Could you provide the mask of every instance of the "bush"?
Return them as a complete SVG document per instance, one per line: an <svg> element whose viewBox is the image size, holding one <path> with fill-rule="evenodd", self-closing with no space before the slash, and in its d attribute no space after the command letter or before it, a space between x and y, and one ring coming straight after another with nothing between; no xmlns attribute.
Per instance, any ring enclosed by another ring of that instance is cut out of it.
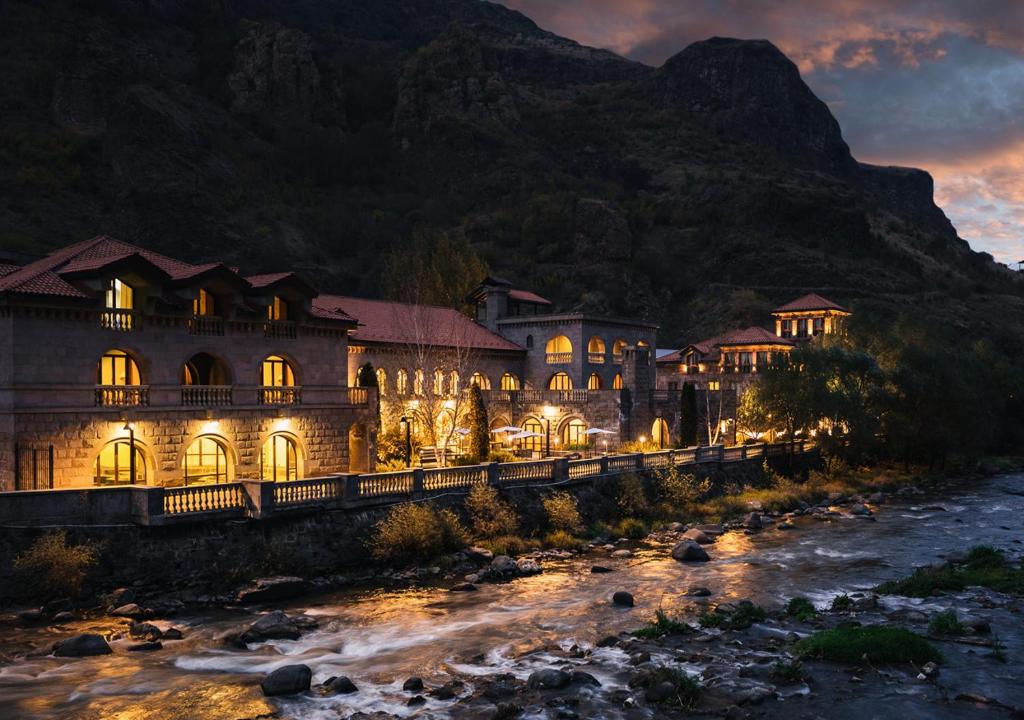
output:
<svg viewBox="0 0 1024 720"><path fill-rule="evenodd" d="M429 560L443 553L457 551L466 545L466 533L456 515L449 510L438 511L428 505L411 503L394 506L385 518L376 525L369 541L370 550L377 559L389 562L415 562Z"/></svg>
<svg viewBox="0 0 1024 720"><path fill-rule="evenodd" d="M1024 569L1011 566L1002 552L987 546L977 546L969 551L963 565L955 567L947 566L939 568L920 568L908 577L883 583L876 588L876 592L913 597L926 597L941 592L956 592L971 586L981 586L1009 594L1024 594Z"/></svg>
<svg viewBox="0 0 1024 720"><path fill-rule="evenodd" d="M749 628L753 623L765 620L767 615L764 609L749 602L745 601L740 603L734 612L728 613L718 608L712 613L704 613L699 617L698 622L703 628L721 628L727 630L741 630Z"/></svg>
<svg viewBox="0 0 1024 720"><path fill-rule="evenodd" d="M959 621L954 610L949 610L936 614L930 621L928 627L928 634L935 636L953 636L965 634L967 627Z"/></svg>
<svg viewBox="0 0 1024 720"><path fill-rule="evenodd" d="M644 516L648 511L649 506L642 479L634 474L628 474L621 478L618 485L617 504L620 512L624 515L630 517Z"/></svg>
<svg viewBox="0 0 1024 720"><path fill-rule="evenodd" d="M554 493L543 500L543 504L548 521L548 525L554 530L560 530L569 533L577 533L581 531L583 526L581 517L578 510L576 499L570 494L564 491Z"/></svg>
<svg viewBox="0 0 1024 720"><path fill-rule="evenodd" d="M62 530L49 533L36 539L29 548L15 558L14 567L21 579L28 596L45 598L76 597L80 592L87 573L95 563L98 552L93 544L68 545L66 532Z"/></svg>
<svg viewBox="0 0 1024 720"><path fill-rule="evenodd" d="M535 539L527 539L514 535L504 535L497 537L491 538L481 541L481 546L491 551L495 556L500 555L506 555L512 557L518 556L540 547L540 542Z"/></svg>
<svg viewBox="0 0 1024 720"><path fill-rule="evenodd" d="M773 666L770 674L772 678L781 683L796 683L802 681L805 676L802 663L799 660L790 662L782 661L776 662Z"/></svg>
<svg viewBox="0 0 1024 720"><path fill-rule="evenodd" d="M550 549L555 549L582 550L586 548L586 543L564 530L556 530L544 536L543 541L543 547Z"/></svg>
<svg viewBox="0 0 1024 720"><path fill-rule="evenodd" d="M692 474L681 472L678 467L675 466L654 472L654 483L656 495L660 501L669 505L677 510L691 503L698 502L704 498L711 489L711 481L707 478L699 480Z"/></svg>
<svg viewBox="0 0 1024 720"><path fill-rule="evenodd" d="M494 487L484 484L480 484L473 487L466 499L465 506L470 518L472 533L479 538L486 538L504 535L513 535L517 532L519 524L518 514L510 503L501 500L497 491Z"/></svg>
<svg viewBox="0 0 1024 720"><path fill-rule="evenodd" d="M696 680L684 672L675 668L662 666L655 669L651 674L649 680L649 687L655 687L668 681L673 687L674 694L662 702L662 704L685 709L692 708L700 698L701 686Z"/></svg>
<svg viewBox="0 0 1024 720"><path fill-rule="evenodd" d="M839 628L819 632L796 643L794 650L798 656L816 658L829 661L854 664L865 661L876 664L912 663L919 665L929 662L942 662L942 655L923 638L905 629L879 626Z"/></svg>
<svg viewBox="0 0 1024 720"><path fill-rule="evenodd" d="M786 612L788 616L793 617L801 621L806 621L814 618L816 614L816 610L813 604L807 598L801 597L793 597L786 606Z"/></svg>
<svg viewBox="0 0 1024 720"><path fill-rule="evenodd" d="M638 630L633 632L633 636L649 639L653 639L665 636L671 634L685 634L693 631L688 624L671 618L659 608L656 612L654 620L649 621L648 625Z"/></svg>
<svg viewBox="0 0 1024 720"><path fill-rule="evenodd" d="M830 608L834 612L847 612L853 609L854 602L847 594L842 594L833 598Z"/></svg>
<svg viewBox="0 0 1024 720"><path fill-rule="evenodd" d="M612 528L612 532L617 536L636 540L646 537L647 533L647 528L644 522L635 518L625 518L620 521Z"/></svg>

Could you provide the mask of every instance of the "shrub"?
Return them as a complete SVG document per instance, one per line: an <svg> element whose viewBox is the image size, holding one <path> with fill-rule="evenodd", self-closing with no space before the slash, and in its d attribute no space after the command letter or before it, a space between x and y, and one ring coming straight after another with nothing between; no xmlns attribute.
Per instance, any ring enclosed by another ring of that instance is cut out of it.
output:
<svg viewBox="0 0 1024 720"><path fill-rule="evenodd" d="M385 518L376 525L369 541L371 553L378 559L390 562L409 562L426 561L440 554L461 549L466 543L466 533L456 515L449 510L438 511L428 505L411 503L394 506Z"/></svg>
<svg viewBox="0 0 1024 720"><path fill-rule="evenodd" d="M989 546L976 546L970 549L963 564L969 569L974 570L1001 568L1006 567L1007 560L1003 552Z"/></svg>
<svg viewBox="0 0 1024 720"><path fill-rule="evenodd" d="M505 535L483 540L480 544L485 548L491 551L495 556L500 555L505 555L514 557L539 548L541 543L535 539L527 539L514 535Z"/></svg>
<svg viewBox="0 0 1024 720"><path fill-rule="evenodd" d="M698 618L698 624L704 628L716 628L721 627L726 624L727 618L724 614L713 613L709 612L703 612Z"/></svg>
<svg viewBox="0 0 1024 720"><path fill-rule="evenodd" d="M635 540L644 538L647 534L647 528L644 522L635 518L624 518L616 524L612 530L615 535Z"/></svg>
<svg viewBox="0 0 1024 720"><path fill-rule="evenodd" d="M582 520L579 513L576 499L569 493L563 491L554 493L543 500L543 504L548 521L548 525L554 530L560 530L569 533L579 533L582 528Z"/></svg>
<svg viewBox="0 0 1024 720"><path fill-rule="evenodd" d="M965 634L967 627L959 621L954 610L949 610L936 614L930 621L928 627L928 634L935 636L953 636Z"/></svg>
<svg viewBox="0 0 1024 720"><path fill-rule="evenodd" d="M747 601L739 603L736 610L730 613L721 608L716 608L714 613L704 613L699 617L698 622L703 628L721 628L727 630L740 630L749 628L753 623L765 620L766 616L764 609Z"/></svg>
<svg viewBox="0 0 1024 720"><path fill-rule="evenodd" d="M556 530L544 536L542 545L546 548L583 550L586 546L585 543L568 532L563 530Z"/></svg>
<svg viewBox="0 0 1024 720"><path fill-rule="evenodd" d="M781 683L794 683L802 681L805 676L802 663L797 660L790 662L780 660L773 665L770 674L772 678Z"/></svg>
<svg viewBox="0 0 1024 720"><path fill-rule="evenodd" d="M513 535L517 532L519 524L518 514L510 503L501 500L497 491L494 487L484 484L480 484L473 487L466 499L465 506L470 518L471 528L475 536L482 538L494 537L502 535Z"/></svg>
<svg viewBox="0 0 1024 720"><path fill-rule="evenodd" d="M75 597L80 593L85 577L95 562L98 554L97 548L92 544L69 545L65 530L48 533L36 539L31 546L15 558L14 567L21 578L26 593L33 597L53 598L60 597Z"/></svg>
<svg viewBox="0 0 1024 720"><path fill-rule="evenodd" d="M835 612L847 612L852 610L854 604L852 599L846 594L842 594L833 598L830 608Z"/></svg>
<svg viewBox="0 0 1024 720"><path fill-rule="evenodd" d="M816 610L813 604L807 598L801 597L794 597L787 603L786 612L788 616L793 617L801 621L806 621L814 618L816 614Z"/></svg>
<svg viewBox="0 0 1024 720"><path fill-rule="evenodd" d="M675 668L662 666L655 669L650 675L649 682L650 687L655 687L667 682L673 686L674 694L662 702L662 704L687 709L693 707L699 699L701 691L701 686L696 680L684 672Z"/></svg>
<svg viewBox="0 0 1024 720"><path fill-rule="evenodd" d="M656 611L655 619L650 621L647 626L633 632L633 636L649 639L655 639L670 634L683 634L692 632L690 626L684 622L679 621L671 618L660 609Z"/></svg>
<svg viewBox="0 0 1024 720"><path fill-rule="evenodd" d="M629 474L622 477L619 481L618 488L617 503L619 510L623 515L631 517L643 516L648 512L649 506L642 479L634 474Z"/></svg>
<svg viewBox="0 0 1024 720"><path fill-rule="evenodd" d="M469 448L468 455L476 462L487 462L489 457L490 441L490 436L487 412L480 387L474 383L470 389L469 426Z"/></svg>
<svg viewBox="0 0 1024 720"><path fill-rule="evenodd" d="M681 472L678 467L675 466L654 472L654 485L659 501L672 506L677 509L694 502L698 502L705 497L710 490L711 484L710 480L706 478L699 480L692 474Z"/></svg>
<svg viewBox="0 0 1024 720"><path fill-rule="evenodd" d="M794 650L798 656L816 658L829 661L854 664L864 661L877 664L912 663L919 665L932 661L941 663L942 655L923 638L905 629L879 626L840 628L819 632L796 643Z"/></svg>
<svg viewBox="0 0 1024 720"><path fill-rule="evenodd" d="M959 591L969 586L983 586L1000 592L1012 594L1024 594L1024 569L1011 566L1001 552L984 546L972 548L961 567L920 568L908 577L883 583L876 588L877 592L912 597L926 597L941 592Z"/></svg>

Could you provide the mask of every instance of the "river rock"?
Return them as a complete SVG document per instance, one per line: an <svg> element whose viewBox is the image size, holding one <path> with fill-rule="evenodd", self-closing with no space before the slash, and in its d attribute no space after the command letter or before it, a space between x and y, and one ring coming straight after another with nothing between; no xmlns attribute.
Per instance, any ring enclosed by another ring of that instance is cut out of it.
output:
<svg viewBox="0 0 1024 720"><path fill-rule="evenodd" d="M867 500L869 504L876 505L885 504L885 497L884 493L880 492L875 492L869 496Z"/></svg>
<svg viewBox="0 0 1024 720"><path fill-rule="evenodd" d="M142 638L149 641L154 641L162 638L163 632L156 626L150 623L142 622L133 622L129 628L129 635L134 638Z"/></svg>
<svg viewBox="0 0 1024 720"><path fill-rule="evenodd" d="M415 695L408 700L407 705L409 707L415 707L423 705L427 702L426 698L422 695Z"/></svg>
<svg viewBox="0 0 1024 720"><path fill-rule="evenodd" d="M679 532L683 530L684 526L681 522L672 522L665 528L670 532Z"/></svg>
<svg viewBox="0 0 1024 720"><path fill-rule="evenodd" d="M135 602L136 596L135 589L122 587L111 591L111 592L100 596L101 606L111 609Z"/></svg>
<svg viewBox="0 0 1024 720"><path fill-rule="evenodd" d="M417 676L413 676L406 680L403 685L403 691L410 692L421 692L424 688L423 679Z"/></svg>
<svg viewBox="0 0 1024 720"><path fill-rule="evenodd" d="M516 565L516 570L519 575L527 576L542 573L542 566L535 560L527 558L517 560Z"/></svg>
<svg viewBox="0 0 1024 720"><path fill-rule="evenodd" d="M238 592L236 599L238 603L247 604L279 601L298 597L308 592L309 586L307 582L301 578L292 576L277 576L258 579L250 586Z"/></svg>
<svg viewBox="0 0 1024 720"><path fill-rule="evenodd" d="M504 555L495 556L490 565L490 571L501 576L511 576L517 573L518 567L515 561L508 556Z"/></svg>
<svg viewBox="0 0 1024 720"><path fill-rule="evenodd" d="M614 605L624 607L634 607L634 598L631 593L624 591L618 591L613 594L612 601Z"/></svg>
<svg viewBox="0 0 1024 720"><path fill-rule="evenodd" d="M261 688L265 696L277 696L298 694L308 691L310 687L312 675L311 669L307 665L301 664L284 666L273 671L266 676L261 683Z"/></svg>
<svg viewBox="0 0 1024 720"><path fill-rule="evenodd" d="M77 635L55 643L53 650L54 655L61 657L81 657L111 654L112 650L105 639L99 634L86 633Z"/></svg>
<svg viewBox="0 0 1024 720"><path fill-rule="evenodd" d="M452 680L428 693L436 699L443 700L450 700L456 698L459 692L463 687L464 683L459 680Z"/></svg>
<svg viewBox="0 0 1024 720"><path fill-rule="evenodd" d="M467 581L462 583L458 583L452 586L451 589L452 592L471 592L479 590L476 585Z"/></svg>
<svg viewBox="0 0 1024 720"><path fill-rule="evenodd" d="M619 645L619 638L613 635L609 635L601 639L596 643L596 647L602 648L609 647L613 647Z"/></svg>
<svg viewBox="0 0 1024 720"><path fill-rule="evenodd" d="M535 671L529 676L527 683L528 688L533 689L560 689L569 685L572 679L571 674L555 668L548 668Z"/></svg>
<svg viewBox="0 0 1024 720"><path fill-rule="evenodd" d="M275 610L261 617L254 623L239 638L245 643L259 642L271 639L282 639L295 640L300 637L299 626L281 610Z"/></svg>
<svg viewBox="0 0 1024 720"><path fill-rule="evenodd" d="M721 524L703 524L701 525L697 525L696 528L708 535L712 536L716 536L724 534L726 528Z"/></svg>
<svg viewBox="0 0 1024 720"><path fill-rule="evenodd" d="M571 674L570 683L574 685L585 685L599 687L601 686L600 681L593 675L584 671L575 670Z"/></svg>
<svg viewBox="0 0 1024 720"><path fill-rule="evenodd" d="M708 562L710 558L705 550L697 543L691 540L684 540L675 545L671 552L672 558L678 561L685 562Z"/></svg>
<svg viewBox="0 0 1024 720"><path fill-rule="evenodd" d="M972 632L978 634L988 634L991 630L990 624L986 619L975 617L969 617L960 621Z"/></svg>
<svg viewBox="0 0 1024 720"><path fill-rule="evenodd" d="M19 622L24 625L30 625L44 622L44 614L41 608L31 608L17 613L16 617Z"/></svg>
<svg viewBox="0 0 1024 720"><path fill-rule="evenodd" d="M676 693L676 689L673 683L669 681L663 681L649 687L645 690L644 697L648 702L657 703L663 702L673 697Z"/></svg>
<svg viewBox="0 0 1024 720"><path fill-rule="evenodd" d="M309 630L319 628L319 620L315 617L303 614L303 615L293 616L289 619L301 630Z"/></svg>
<svg viewBox="0 0 1024 720"><path fill-rule="evenodd" d="M701 545L714 543L714 539L710 536L697 528L692 528L683 533L682 538L691 540Z"/></svg>
<svg viewBox="0 0 1024 720"><path fill-rule="evenodd" d="M183 637L183 632L179 628L175 627L171 627L162 632L162 639L167 640L181 640Z"/></svg>
<svg viewBox="0 0 1024 720"><path fill-rule="evenodd" d="M708 588L699 586L693 586L688 589L686 594L691 597L707 597L712 595L712 593Z"/></svg>
<svg viewBox="0 0 1024 720"><path fill-rule="evenodd" d="M59 624L73 622L75 619L75 615L71 612L67 610L56 613L52 619L52 623Z"/></svg>
<svg viewBox="0 0 1024 720"><path fill-rule="evenodd" d="M776 526L778 530L782 530L782 531L794 529L795 525L788 521L783 521Z"/></svg>
<svg viewBox="0 0 1024 720"><path fill-rule="evenodd" d="M128 651L135 652L144 652L160 650L163 646L160 641L146 641L128 646Z"/></svg>
<svg viewBox="0 0 1024 720"><path fill-rule="evenodd" d="M485 548L473 546L467 548L463 551L468 559L474 562L482 564L485 563L490 563L494 558L493 552Z"/></svg>
<svg viewBox="0 0 1024 720"><path fill-rule="evenodd" d="M505 699L514 696L519 689L519 683L513 674L503 673L491 677L486 688L483 690L483 696L488 700L496 704Z"/></svg>
<svg viewBox="0 0 1024 720"><path fill-rule="evenodd" d="M756 512L752 512L745 516L743 523L744 528L754 530L761 529L763 526L763 520L761 515Z"/></svg>
<svg viewBox="0 0 1024 720"><path fill-rule="evenodd" d="M628 549L620 549L612 552L610 557L617 558L627 558L632 556L632 552Z"/></svg>
<svg viewBox="0 0 1024 720"><path fill-rule="evenodd" d="M612 569L605 566L597 565L593 565L590 570L592 574L600 574L613 572Z"/></svg>
<svg viewBox="0 0 1024 720"><path fill-rule="evenodd" d="M347 676L331 677L325 682L323 686L326 694L330 695L349 694L358 692L357 686Z"/></svg>
<svg viewBox="0 0 1024 720"><path fill-rule="evenodd" d="M138 620L146 616L146 611L136 603L130 603L118 607L111 611L110 614L117 617L124 617Z"/></svg>
<svg viewBox="0 0 1024 720"><path fill-rule="evenodd" d="M855 504L850 508L850 512L852 515L863 516L868 516L872 514L870 509L863 504Z"/></svg>

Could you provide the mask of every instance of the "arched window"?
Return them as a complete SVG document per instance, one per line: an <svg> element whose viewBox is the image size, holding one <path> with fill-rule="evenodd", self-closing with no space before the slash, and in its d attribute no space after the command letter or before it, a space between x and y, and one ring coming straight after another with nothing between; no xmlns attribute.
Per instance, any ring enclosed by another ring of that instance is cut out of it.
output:
<svg viewBox="0 0 1024 720"><path fill-rule="evenodd" d="M606 346L604 340L598 336L592 336L588 343L588 362L596 364L603 364L605 361Z"/></svg>
<svg viewBox="0 0 1024 720"><path fill-rule="evenodd" d="M519 378L514 374L507 372L502 375L500 385L502 390L512 391L519 390L520 388Z"/></svg>
<svg viewBox="0 0 1024 720"><path fill-rule="evenodd" d="M207 353L198 353L187 360L182 368L181 379L181 385L229 385L231 381L228 369L220 360Z"/></svg>
<svg viewBox="0 0 1024 720"><path fill-rule="evenodd" d="M260 392L261 402L265 404L291 404L297 402L298 396L294 388L295 384L295 374L291 365L285 358L272 354L262 361L260 378L262 387Z"/></svg>
<svg viewBox="0 0 1024 720"><path fill-rule="evenodd" d="M559 372L554 374L551 378L548 385L549 389L554 390L568 390L572 389L572 381L569 375L563 372Z"/></svg>
<svg viewBox="0 0 1024 720"><path fill-rule="evenodd" d="M548 364L564 364L571 363L572 359L572 345L570 340L567 336L559 335L548 340L546 344L546 359Z"/></svg>
<svg viewBox="0 0 1024 720"><path fill-rule="evenodd" d="M102 356L97 367L96 404L104 406L124 406L145 404L148 400L146 389L141 386L141 377L138 366L132 357L122 350L112 349Z"/></svg>
<svg viewBox="0 0 1024 720"><path fill-rule="evenodd" d="M433 394L436 396L443 396L445 393L445 375L442 369L436 369L434 373L433 382Z"/></svg>
<svg viewBox="0 0 1024 720"><path fill-rule="evenodd" d="M526 336L526 348L531 350L534 346L534 339L532 335L532 334Z"/></svg>
<svg viewBox="0 0 1024 720"><path fill-rule="evenodd" d="M562 444L565 449L572 447L580 447L588 444L588 437L585 433L587 429L586 423L582 419L574 418L564 424L562 430Z"/></svg>
<svg viewBox="0 0 1024 720"><path fill-rule="evenodd" d="M207 316L214 316L217 314L216 309L216 301L214 296L205 289L200 289L196 298L193 299L193 315L198 317Z"/></svg>
<svg viewBox="0 0 1024 720"><path fill-rule="evenodd" d="M622 363L624 349L626 348L627 344L625 340L620 338L614 341L612 347L613 362L618 363Z"/></svg>
<svg viewBox="0 0 1024 720"><path fill-rule="evenodd" d="M298 452L297 445L293 439L283 434L274 434L269 437L263 446L261 456L261 476L263 480L284 481L291 481L299 479L298 464Z"/></svg>
<svg viewBox="0 0 1024 720"><path fill-rule="evenodd" d="M668 446L669 442L669 430L667 422L662 418L658 417L653 422L651 434L652 441L660 448L664 448Z"/></svg>
<svg viewBox="0 0 1024 720"><path fill-rule="evenodd" d="M385 369L380 367L375 370L379 396L383 396L386 392L387 388L387 375Z"/></svg>
<svg viewBox="0 0 1024 720"><path fill-rule="evenodd" d="M648 348L651 346L647 342L643 340L639 340L636 344L637 349L638 348Z"/></svg>
<svg viewBox="0 0 1024 720"><path fill-rule="evenodd" d="M537 452L541 452L544 447L545 433L545 429L541 422L534 418L529 418L523 423L522 428L524 432L534 433L537 435L533 437L524 438L519 441L521 448Z"/></svg>
<svg viewBox="0 0 1024 720"><path fill-rule="evenodd" d="M289 306L288 302L279 296L275 296L272 301L267 307L267 319L274 321L285 321L289 319Z"/></svg>
<svg viewBox="0 0 1024 720"><path fill-rule="evenodd" d="M425 377L423 369L416 369L414 375L413 393L418 396L424 395Z"/></svg>
<svg viewBox="0 0 1024 720"><path fill-rule="evenodd" d="M106 311L101 314L100 319L101 328L119 331L131 331L134 326L133 312L135 305L133 288L119 279L109 280L105 290L104 304Z"/></svg>
<svg viewBox="0 0 1024 720"><path fill-rule="evenodd" d="M589 376L587 386L588 390L600 390L602 386L601 376L596 373L593 373Z"/></svg>
<svg viewBox="0 0 1024 720"><path fill-rule="evenodd" d="M396 394L405 396L408 392L408 372L404 369L398 369L396 376Z"/></svg>
<svg viewBox="0 0 1024 720"><path fill-rule="evenodd" d="M622 390L624 386L623 379L621 373L616 373L613 379L613 389L618 390Z"/></svg>
<svg viewBox="0 0 1024 720"><path fill-rule="evenodd" d="M204 436L196 439L189 445L183 457L182 464L185 485L225 483L229 481L229 475L230 469L226 450L220 440L211 436Z"/></svg>
<svg viewBox="0 0 1024 720"><path fill-rule="evenodd" d="M94 484L100 486L136 484L147 484L147 471L144 457L138 445L135 445L134 477L132 476L131 457L131 442L127 439L118 439L108 443L102 448L95 461L94 474Z"/></svg>
<svg viewBox="0 0 1024 720"><path fill-rule="evenodd" d="M476 386L483 390L491 390L491 383L489 378L485 375L479 372L475 372L471 378L471 384Z"/></svg>
<svg viewBox="0 0 1024 720"><path fill-rule="evenodd" d="M449 390L452 396L459 394L460 384L460 377L458 371L454 370L450 372L449 381Z"/></svg>

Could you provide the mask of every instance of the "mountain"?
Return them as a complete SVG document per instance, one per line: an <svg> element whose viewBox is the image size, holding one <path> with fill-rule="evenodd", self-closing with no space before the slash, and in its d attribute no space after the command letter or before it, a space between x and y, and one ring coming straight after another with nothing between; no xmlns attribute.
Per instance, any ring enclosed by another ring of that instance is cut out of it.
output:
<svg viewBox="0 0 1024 720"><path fill-rule="evenodd" d="M521 14L480 0L5 0L0 42L0 251L33 254L104 232L198 262L221 258L253 272L296 267L326 290L370 296L378 294L384 257L405 247L416 229L464 235L495 271L570 308L644 317L662 323L662 345L676 345L736 324L762 323L770 306L812 289L888 318L915 307L960 337L994 337L1013 350L1024 349L1024 288L1020 276L969 248L933 201L932 178L918 169L866 166L852 157L836 120L803 82L795 65L768 41L713 38L684 48L657 70L549 33Z"/></svg>

